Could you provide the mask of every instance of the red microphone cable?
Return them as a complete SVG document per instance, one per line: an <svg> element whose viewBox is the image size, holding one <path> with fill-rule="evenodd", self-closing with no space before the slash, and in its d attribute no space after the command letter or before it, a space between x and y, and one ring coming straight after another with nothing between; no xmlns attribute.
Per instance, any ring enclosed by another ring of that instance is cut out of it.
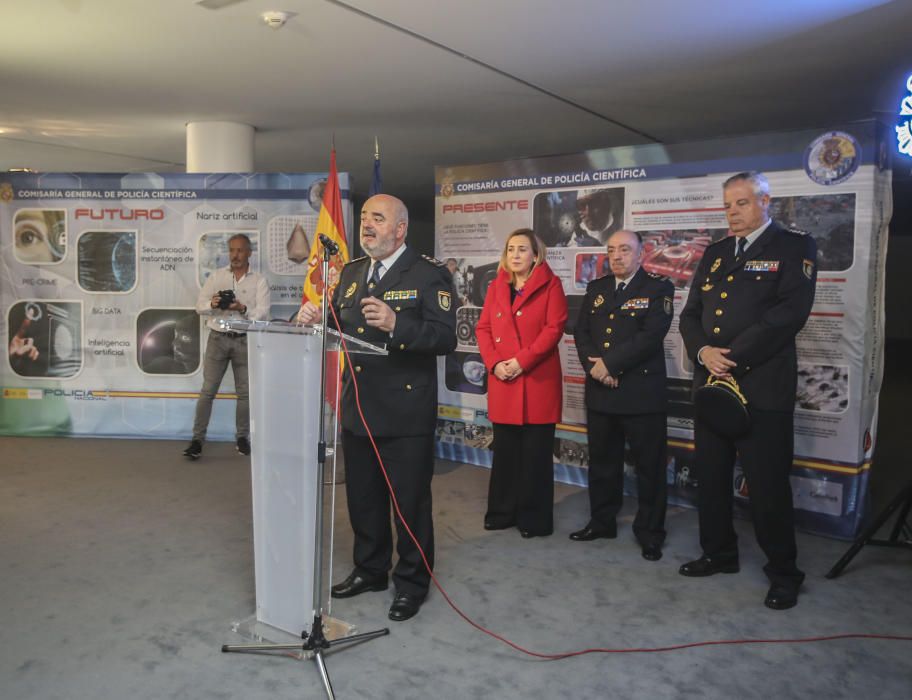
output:
<svg viewBox="0 0 912 700"><path fill-rule="evenodd" d="M491 630L476 622L454 603L434 573L419 542L401 513L396 495L377 446L361 408L358 384L356 380L344 335L340 333L343 354L350 371L357 410L381 469L396 514L417 549L434 585L454 612L472 627L523 654L543 660L557 660L597 653L611 654L654 653L667 652L709 646L760 644L786 644L831 641L846 639L876 639L896 641L912 641L912 636L859 633L848 633L820 636L793 638L710 640L657 647L603 648L598 647L559 653L547 653L530 650ZM328 304L337 328L342 328L332 304Z"/></svg>

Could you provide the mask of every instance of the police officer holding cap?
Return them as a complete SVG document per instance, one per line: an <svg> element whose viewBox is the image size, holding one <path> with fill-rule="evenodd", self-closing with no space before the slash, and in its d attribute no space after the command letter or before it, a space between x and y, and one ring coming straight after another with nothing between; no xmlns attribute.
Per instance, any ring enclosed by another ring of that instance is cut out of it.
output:
<svg viewBox="0 0 912 700"><path fill-rule="evenodd" d="M797 380L796 336L805 324L813 304L816 280L816 245L813 237L784 229L769 218L770 192L767 177L754 171L734 175L723 183L724 207L732 235L708 246L694 276L679 326L688 354L695 362L694 389L698 394L711 378L731 384L747 403L749 422L739 433L730 432L714 404L701 415L698 409L695 424L695 458L699 484L698 499L701 557L680 567L680 574L693 578L739 571L738 544L732 521L734 464L737 457L748 486L751 515L757 540L768 560L764 569L771 584L764 604L774 610L794 607L805 574L798 568L790 475L793 457L793 422Z"/></svg>

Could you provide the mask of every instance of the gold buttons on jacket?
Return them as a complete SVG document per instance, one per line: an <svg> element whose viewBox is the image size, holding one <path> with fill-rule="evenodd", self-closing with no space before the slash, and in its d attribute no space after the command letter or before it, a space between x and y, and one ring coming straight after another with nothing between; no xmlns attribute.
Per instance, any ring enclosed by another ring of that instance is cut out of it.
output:
<svg viewBox="0 0 912 700"><path fill-rule="evenodd" d="M726 278L727 281L730 282L734 280L734 279L733 275L728 275Z"/></svg>
<svg viewBox="0 0 912 700"><path fill-rule="evenodd" d="M495 342L497 343L501 342L501 338L499 337L495 337Z"/></svg>
<svg viewBox="0 0 912 700"><path fill-rule="evenodd" d="M610 346L610 342L605 342L603 345L604 348L609 348Z"/></svg>
<svg viewBox="0 0 912 700"><path fill-rule="evenodd" d="M397 312L401 311L401 307L396 305L395 310Z"/></svg>
<svg viewBox="0 0 912 700"><path fill-rule="evenodd" d="M412 386L411 384L407 384L406 383L405 388L407 391L411 391L412 390Z"/></svg>
<svg viewBox="0 0 912 700"><path fill-rule="evenodd" d="M615 317L616 316L612 313L610 314L609 315L609 319L613 320Z"/></svg>
<svg viewBox="0 0 912 700"><path fill-rule="evenodd" d="M713 329L713 333L715 334L719 334L721 331L720 327L714 327Z"/></svg>
<svg viewBox="0 0 912 700"><path fill-rule="evenodd" d="M404 350L406 349L406 345L404 344L400 344L399 348L400 350Z"/></svg>
<svg viewBox="0 0 912 700"><path fill-rule="evenodd" d="M522 310L517 310L516 315L517 316L522 316Z"/></svg>
<svg viewBox="0 0 912 700"><path fill-rule="evenodd" d="M496 314L496 318L501 318L502 314L501 312L497 312Z"/></svg>
<svg viewBox="0 0 912 700"><path fill-rule="evenodd" d="M720 296L722 299L726 299L728 297L728 293L726 292L721 292Z"/></svg>
<svg viewBox="0 0 912 700"><path fill-rule="evenodd" d="M757 282L758 281L762 280L762 276L758 275L756 277Z"/></svg>
<svg viewBox="0 0 912 700"><path fill-rule="evenodd" d="M365 329L362 327L358 327L357 329L357 333L362 334L364 333Z"/></svg>
<svg viewBox="0 0 912 700"><path fill-rule="evenodd" d="M721 309L716 309L715 311L715 315L718 316L724 315L723 314L723 310Z"/></svg>
<svg viewBox="0 0 912 700"><path fill-rule="evenodd" d="M354 368L356 372L360 372L362 371L362 367L360 366L355 366L355 368Z"/></svg>
<svg viewBox="0 0 912 700"><path fill-rule="evenodd" d="M609 327L610 328L606 328L606 332L607 334L611 334L613 331L613 329Z"/></svg>

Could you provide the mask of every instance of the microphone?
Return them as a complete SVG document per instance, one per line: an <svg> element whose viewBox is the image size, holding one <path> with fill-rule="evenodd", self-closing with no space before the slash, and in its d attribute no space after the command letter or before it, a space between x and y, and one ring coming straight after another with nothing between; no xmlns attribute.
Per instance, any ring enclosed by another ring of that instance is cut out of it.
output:
<svg viewBox="0 0 912 700"><path fill-rule="evenodd" d="M330 238L324 234L319 234L318 236L320 241L327 250L333 255L337 255L339 252L339 245Z"/></svg>

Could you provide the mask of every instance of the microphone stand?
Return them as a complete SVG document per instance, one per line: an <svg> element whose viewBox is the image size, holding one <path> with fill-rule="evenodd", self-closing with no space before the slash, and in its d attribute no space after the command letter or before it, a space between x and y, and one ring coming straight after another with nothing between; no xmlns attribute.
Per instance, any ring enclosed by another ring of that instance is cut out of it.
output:
<svg viewBox="0 0 912 700"><path fill-rule="evenodd" d="M310 632L302 631L302 643L288 644L222 645L222 652L247 652L297 650L313 653L328 700L336 700L323 657L323 652L335 647L373 639L389 634L389 629L385 628L332 640L326 638L323 625L322 586L323 577L322 566L323 530L323 491L316 500L314 543L313 609L314 617ZM327 450L325 435L325 417L324 404L327 376L328 300L328 277L330 257L339 253L338 245L324 234L318 234L323 247L322 273L323 289L321 308L322 312L322 355L320 392L317 398L319 403L319 435L317 449L317 467L316 482L322 489L324 485L324 475Z"/></svg>

